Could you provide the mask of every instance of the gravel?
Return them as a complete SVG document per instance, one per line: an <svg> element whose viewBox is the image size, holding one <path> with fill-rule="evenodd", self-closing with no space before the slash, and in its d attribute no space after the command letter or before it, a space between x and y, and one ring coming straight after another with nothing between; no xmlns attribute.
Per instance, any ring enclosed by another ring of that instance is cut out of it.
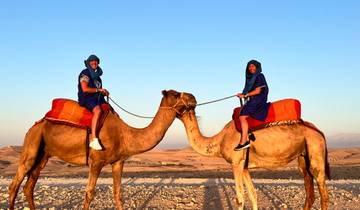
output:
<svg viewBox="0 0 360 210"><path fill-rule="evenodd" d="M193 178L128 178L123 180L123 205L124 209L204 209L208 210L215 209L237 209L234 184L232 179L219 178L215 179ZM35 189L34 198L37 209L81 209L85 191L86 179L80 178L40 178ZM259 209L302 209L305 198L305 192L302 180L282 179L255 179L254 181L258 196L258 205ZM358 205L360 201L360 180L335 180L327 182L330 198L330 209L358 209ZM100 178L97 185L95 197L91 204L91 209L114 209L112 182L111 178ZM6 178L0 179L0 209L8 209L8 194L7 189L11 180ZM28 206L21 187L16 202L16 209L24 209ZM319 209L320 205L320 198L316 186L315 191L316 200L314 204L314 209ZM245 205L246 209L251 209L251 204L245 192L246 203Z"/></svg>

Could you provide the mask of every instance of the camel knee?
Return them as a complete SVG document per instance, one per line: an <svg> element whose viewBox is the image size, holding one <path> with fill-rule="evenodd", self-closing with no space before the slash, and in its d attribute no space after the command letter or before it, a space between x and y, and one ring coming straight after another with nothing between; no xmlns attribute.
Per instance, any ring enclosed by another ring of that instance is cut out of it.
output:
<svg viewBox="0 0 360 210"><path fill-rule="evenodd" d="M114 191L114 195L115 199L121 201L122 200L121 195L121 191Z"/></svg>
<svg viewBox="0 0 360 210"><path fill-rule="evenodd" d="M23 192L26 197L28 198L33 197L34 188L34 184L33 184L30 176L29 179L26 183L23 188Z"/></svg>
<svg viewBox="0 0 360 210"><path fill-rule="evenodd" d="M93 199L95 195L95 188L88 188L86 191L86 199L89 201L93 200Z"/></svg>
<svg viewBox="0 0 360 210"><path fill-rule="evenodd" d="M33 196L33 190L29 185L25 185L23 189L23 192L26 198L29 198Z"/></svg>

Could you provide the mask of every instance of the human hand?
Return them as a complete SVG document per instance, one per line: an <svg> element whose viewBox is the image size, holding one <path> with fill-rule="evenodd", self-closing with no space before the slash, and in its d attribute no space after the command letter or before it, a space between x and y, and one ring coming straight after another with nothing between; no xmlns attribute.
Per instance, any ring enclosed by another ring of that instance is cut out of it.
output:
<svg viewBox="0 0 360 210"><path fill-rule="evenodd" d="M105 89L101 88L100 90L99 88L100 93L106 96L109 96L109 92Z"/></svg>
<svg viewBox="0 0 360 210"><path fill-rule="evenodd" d="M245 95L241 93L239 93L238 92L237 97L241 98L245 98Z"/></svg>

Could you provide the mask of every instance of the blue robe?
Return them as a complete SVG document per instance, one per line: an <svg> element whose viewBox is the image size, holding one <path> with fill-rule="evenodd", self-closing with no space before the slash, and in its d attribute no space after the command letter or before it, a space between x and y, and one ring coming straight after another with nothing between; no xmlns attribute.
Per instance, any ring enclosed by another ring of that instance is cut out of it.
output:
<svg viewBox="0 0 360 210"><path fill-rule="evenodd" d="M85 107L90 111L92 112L93 108L98 105L100 105L106 102L103 95L100 92L96 93L84 93L81 87L80 79L82 75L86 75L89 79L88 87L93 88L102 88L102 81L100 77L95 81L91 78L90 71L89 69L84 69L80 74L78 78L78 101L80 105Z"/></svg>
<svg viewBox="0 0 360 210"><path fill-rule="evenodd" d="M270 103L267 102L268 91L267 81L266 83L265 77L261 72L257 77L253 86L249 92L250 92L257 88L257 87L266 86L262 88L260 94L250 97L250 99L243 107L240 113L240 116L249 116L253 118L258 120L263 121L266 119L268 112L270 104Z"/></svg>

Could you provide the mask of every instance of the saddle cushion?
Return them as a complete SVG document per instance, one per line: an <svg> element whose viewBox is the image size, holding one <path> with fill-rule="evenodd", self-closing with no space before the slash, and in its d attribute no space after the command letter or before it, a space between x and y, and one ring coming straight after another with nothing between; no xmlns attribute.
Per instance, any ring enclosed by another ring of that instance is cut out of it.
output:
<svg viewBox="0 0 360 210"><path fill-rule="evenodd" d="M256 128L260 127L263 125L274 122L293 120L300 120L301 118L301 105L299 101L295 99L285 99L274 102L272 102L269 108L268 114L265 120L264 121L260 121L250 117L247 119L249 126L249 130L256 130ZM241 131L241 126L240 119L239 119L241 107L238 107L234 109L233 115L232 117L235 123L236 128L240 133Z"/></svg>
<svg viewBox="0 0 360 210"><path fill-rule="evenodd" d="M84 128L91 127L91 125L93 114L88 110L86 108L79 105L78 102L70 99L65 99L59 98L53 100L51 110L45 115L45 119L55 122L62 123ZM110 105L106 103L101 104L102 114L100 118L100 122L103 122L108 112L112 109Z"/></svg>

